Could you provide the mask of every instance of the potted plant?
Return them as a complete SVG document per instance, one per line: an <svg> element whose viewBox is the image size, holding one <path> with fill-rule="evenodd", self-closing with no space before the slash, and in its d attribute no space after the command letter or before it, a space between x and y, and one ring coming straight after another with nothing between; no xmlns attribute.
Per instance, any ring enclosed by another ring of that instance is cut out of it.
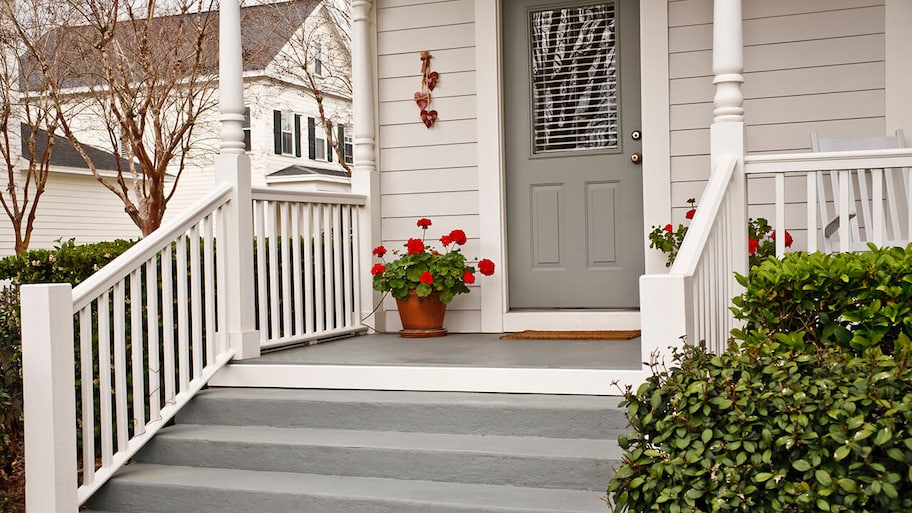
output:
<svg viewBox="0 0 912 513"><path fill-rule="evenodd" d="M429 218L421 218L416 223L422 229L421 238L411 238L404 245L405 251L397 250L391 251L396 258L390 261L385 260L386 248L382 245L373 249L373 254L381 260L371 268L374 290L388 292L395 298L403 328L399 335L405 337L431 337L447 335L447 330L442 328L447 305L456 295L470 292L468 285L474 284L476 271L488 277L494 273L494 264L490 259L468 260L460 250L467 240L465 232L459 228L439 238L440 250L436 249L426 241L427 229L433 224Z"/></svg>

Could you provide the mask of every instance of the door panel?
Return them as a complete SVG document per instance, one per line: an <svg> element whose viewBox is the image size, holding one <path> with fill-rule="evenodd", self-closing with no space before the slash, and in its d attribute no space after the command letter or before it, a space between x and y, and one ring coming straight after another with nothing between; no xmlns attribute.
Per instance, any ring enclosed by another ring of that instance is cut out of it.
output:
<svg viewBox="0 0 912 513"><path fill-rule="evenodd" d="M631 131L640 129L638 13L638 0L609 0L568 3L533 0L504 0L503 5L503 47L508 243L510 308L622 308L638 306L638 279L644 268L642 216L642 179L639 166L630 162L630 154L640 151L640 144L629 136Z"/></svg>

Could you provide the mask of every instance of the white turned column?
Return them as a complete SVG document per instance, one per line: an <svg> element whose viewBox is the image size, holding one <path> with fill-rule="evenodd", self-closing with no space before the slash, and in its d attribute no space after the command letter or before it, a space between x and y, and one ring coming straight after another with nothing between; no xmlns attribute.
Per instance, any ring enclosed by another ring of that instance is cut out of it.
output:
<svg viewBox="0 0 912 513"><path fill-rule="evenodd" d="M748 266L747 222L748 218L746 180L743 167L745 154L743 93L741 88L743 81L743 65L742 0L714 0L713 41L713 66L715 91L714 100L714 119L711 128L711 166L714 171L718 162L728 156L734 156L738 162L728 191L732 195L731 212L733 222L731 238L734 271L745 276ZM741 290L732 276L728 278L732 281L732 290Z"/></svg>
<svg viewBox="0 0 912 513"><path fill-rule="evenodd" d="M243 124L244 115L243 76L239 1L229 0L220 4L219 27L219 107L222 126L220 153L214 161L216 182L233 184L233 193L223 215L224 224L218 249L225 261L225 276L221 277L225 284L226 318L220 320L219 329L227 340L228 346L234 349L236 359L252 358L260 355L259 336L255 326L252 202L250 160L244 149Z"/></svg>
<svg viewBox="0 0 912 513"><path fill-rule="evenodd" d="M21 290L21 320L26 473L26 504L28 512L76 513L78 509L77 488L76 415L74 388L75 378L74 361L73 314L71 286L67 284L44 284L40 285L22 285Z"/></svg>
<svg viewBox="0 0 912 513"><path fill-rule="evenodd" d="M744 118L742 85L743 81L743 48L741 0L714 0L713 48L713 66L715 91L714 100L714 123L723 122L741 122Z"/></svg>
<svg viewBox="0 0 912 513"><path fill-rule="evenodd" d="M367 205L361 210L360 223L360 241L361 316L366 324L382 331L384 318L382 310L376 315L371 314L380 296L372 291L372 276L368 271L373 265L371 250L381 242L380 215L380 182L376 154L376 110L375 91L377 83L374 67L376 61L373 0L352 0L353 39L352 60L353 105L353 150L354 164L352 172L352 193L367 195Z"/></svg>

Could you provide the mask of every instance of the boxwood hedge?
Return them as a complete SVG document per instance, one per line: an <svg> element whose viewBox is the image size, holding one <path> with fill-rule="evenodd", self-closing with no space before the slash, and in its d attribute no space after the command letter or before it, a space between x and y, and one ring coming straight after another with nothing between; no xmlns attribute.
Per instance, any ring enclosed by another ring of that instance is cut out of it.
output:
<svg viewBox="0 0 912 513"><path fill-rule="evenodd" d="M912 512L912 345L906 336L898 335L892 356L875 347L858 354L836 346L809 346L799 350L774 343L714 355L695 345L676 354L673 368L656 372L635 392L628 390L623 400L633 432L619 439L624 462L608 485L609 500L616 510L636 512L659 511L667 513L725 511L760 513L799 512Z"/></svg>

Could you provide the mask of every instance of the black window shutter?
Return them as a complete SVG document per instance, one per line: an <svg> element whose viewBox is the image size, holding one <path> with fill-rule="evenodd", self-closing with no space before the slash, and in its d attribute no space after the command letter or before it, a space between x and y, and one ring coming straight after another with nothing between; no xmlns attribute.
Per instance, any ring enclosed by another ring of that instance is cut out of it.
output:
<svg viewBox="0 0 912 513"><path fill-rule="evenodd" d="M308 134L308 138L309 152L308 154L310 159L315 159L316 154L315 149L316 145L315 138L315 121L313 117L308 117L307 120Z"/></svg>
<svg viewBox="0 0 912 513"><path fill-rule="evenodd" d="M333 148L328 137L326 139L326 151L327 161L332 163L333 159ZM327 122L327 128L331 133L332 127L331 123Z"/></svg>
<svg viewBox="0 0 912 513"><path fill-rule="evenodd" d="M282 116L281 111L274 110L274 146L276 154L282 154Z"/></svg>
<svg viewBox="0 0 912 513"><path fill-rule="evenodd" d="M345 129L344 125L337 126L337 133L336 140L337 146L342 157L341 156L343 163L346 159L345 150L345 145L344 140Z"/></svg>
<svg viewBox="0 0 912 513"><path fill-rule="evenodd" d="M295 156L300 158L301 154L301 116L296 114L294 118L294 131Z"/></svg>

